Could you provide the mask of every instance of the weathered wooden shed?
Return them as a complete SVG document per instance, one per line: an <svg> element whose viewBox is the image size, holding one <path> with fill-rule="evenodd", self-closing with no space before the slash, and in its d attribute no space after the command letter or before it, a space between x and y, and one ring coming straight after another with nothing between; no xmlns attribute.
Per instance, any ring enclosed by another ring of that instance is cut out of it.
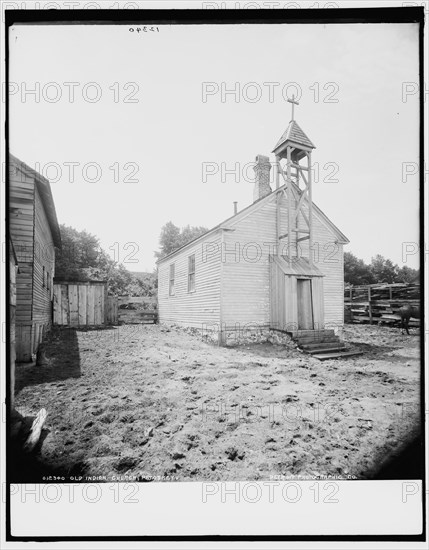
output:
<svg viewBox="0 0 429 550"><path fill-rule="evenodd" d="M55 248L61 248L60 231L49 181L11 154L9 160L9 229L19 268L16 278L16 358L18 362L31 361L43 337L44 332L52 322L53 279L55 267Z"/></svg>
<svg viewBox="0 0 429 550"><path fill-rule="evenodd" d="M315 147L293 117L274 149L275 158L272 163L267 156L257 155L255 166L254 203L198 238L158 261L158 298L160 323L172 323L217 332L222 343L229 332L274 329L294 334L301 330L314 331L330 327L340 332L344 322L344 310L343 306L344 282L343 245L350 241L312 201L312 188L311 153ZM271 188L270 173L273 166L275 189Z"/></svg>
<svg viewBox="0 0 429 550"><path fill-rule="evenodd" d="M60 281L54 280L53 307L53 324L74 327L93 326L101 326L109 323L109 308L107 292L107 281Z"/></svg>

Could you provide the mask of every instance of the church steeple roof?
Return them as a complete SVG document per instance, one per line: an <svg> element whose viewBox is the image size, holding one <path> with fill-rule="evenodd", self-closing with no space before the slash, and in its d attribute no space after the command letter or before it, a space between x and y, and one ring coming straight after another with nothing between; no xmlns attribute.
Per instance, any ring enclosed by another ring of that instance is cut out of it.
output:
<svg viewBox="0 0 429 550"><path fill-rule="evenodd" d="M294 144L301 145L307 148L315 148L315 146L308 137L295 120L291 120L286 130L281 137L275 147L273 151L274 152L282 145L288 140L294 143Z"/></svg>

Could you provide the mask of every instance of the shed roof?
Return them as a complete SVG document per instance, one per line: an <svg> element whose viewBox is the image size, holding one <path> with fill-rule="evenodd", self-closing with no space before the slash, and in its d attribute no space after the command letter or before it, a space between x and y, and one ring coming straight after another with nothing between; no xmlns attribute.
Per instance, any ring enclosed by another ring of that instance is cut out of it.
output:
<svg viewBox="0 0 429 550"><path fill-rule="evenodd" d="M10 163L15 165L29 177L34 178L35 184L40 195L45 211L51 231L54 244L57 248L61 248L61 236L51 189L50 183L47 179L13 155L9 154Z"/></svg>
<svg viewBox="0 0 429 550"><path fill-rule="evenodd" d="M290 264L286 256L278 256L270 255L270 259L276 262L281 269L284 274L288 275L301 276L313 277L317 276L322 277L325 275L314 265L310 265L309 260L305 258L293 258Z"/></svg>
<svg viewBox="0 0 429 550"><path fill-rule="evenodd" d="M315 146L308 137L295 120L291 120L286 130L281 137L274 148L273 152L276 150L287 141L292 141L298 145L302 145L306 147L315 148Z"/></svg>

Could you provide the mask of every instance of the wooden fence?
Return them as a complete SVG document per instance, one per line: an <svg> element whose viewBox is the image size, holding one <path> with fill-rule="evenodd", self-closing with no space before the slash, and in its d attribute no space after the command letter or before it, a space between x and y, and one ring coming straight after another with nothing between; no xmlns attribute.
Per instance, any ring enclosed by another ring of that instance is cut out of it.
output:
<svg viewBox="0 0 429 550"><path fill-rule="evenodd" d="M107 296L107 287L105 281L78 282L74 281L55 281L54 286L53 309L53 321L54 325L71 326L92 326L126 324L152 324L157 322L157 303L155 298L123 296Z"/></svg>
<svg viewBox="0 0 429 550"><path fill-rule="evenodd" d="M108 296L106 300L106 309L105 314L106 324L111 325L116 325L118 322L118 300L116 296Z"/></svg>
<svg viewBox="0 0 429 550"><path fill-rule="evenodd" d="M157 322L157 304L156 299L147 297L120 296L117 298L118 302L118 324L152 324Z"/></svg>
<svg viewBox="0 0 429 550"><path fill-rule="evenodd" d="M420 286L415 284L405 284L397 283L395 284L385 284L363 285L356 286L350 285L345 287L344 304L344 315L346 323L367 323L371 324L378 323L394 324L401 320L397 312L403 305L408 304L415 306L420 306ZM410 326L420 326L419 319L410 319Z"/></svg>
<svg viewBox="0 0 429 550"><path fill-rule="evenodd" d="M107 289L105 281L74 282L76 281L63 281L54 283L53 312L53 322L55 325L76 326L98 326L108 324L112 319L111 309L108 305Z"/></svg>

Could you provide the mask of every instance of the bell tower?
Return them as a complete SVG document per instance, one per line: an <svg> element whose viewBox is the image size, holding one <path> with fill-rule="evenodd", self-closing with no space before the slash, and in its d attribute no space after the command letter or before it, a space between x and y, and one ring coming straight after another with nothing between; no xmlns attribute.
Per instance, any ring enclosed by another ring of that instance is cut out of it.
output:
<svg viewBox="0 0 429 550"><path fill-rule="evenodd" d="M288 101L292 106L292 116L288 126L276 145L273 151L276 160L275 165L276 171L275 175L276 189L284 186L281 192L277 193L276 205L277 239L277 248L280 254L282 242L287 239L288 260L291 265L294 255L298 254L298 246L301 241L309 240L309 263L312 264L313 226L312 189L311 154L315 146L300 127L294 118L294 107L299 104L293 95ZM281 201L283 196L287 198L287 232L282 234ZM304 208L306 198L307 208Z"/></svg>

